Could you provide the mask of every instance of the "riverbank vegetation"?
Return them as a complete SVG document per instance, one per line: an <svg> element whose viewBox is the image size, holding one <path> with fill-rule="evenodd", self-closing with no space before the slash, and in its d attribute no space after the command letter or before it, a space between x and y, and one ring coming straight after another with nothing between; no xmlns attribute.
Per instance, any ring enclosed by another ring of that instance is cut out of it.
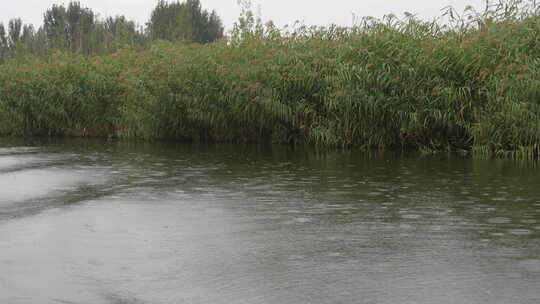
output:
<svg viewBox="0 0 540 304"><path fill-rule="evenodd" d="M461 15L449 8L446 14L447 23L419 20L410 15L402 20L389 16L381 20L365 19L353 28L296 26L288 30L277 29L271 22L264 24L246 8L228 39L208 44L154 41L145 48L123 47L114 52L97 56L59 49L44 56L21 56L0 65L0 135L92 136L154 139L163 138L203 141L299 143L322 146L373 149L418 149L426 152L443 151L461 151L478 155L492 155L521 158L537 158L540 154L540 8L535 1L502 1L489 4L484 12L468 10Z"/></svg>

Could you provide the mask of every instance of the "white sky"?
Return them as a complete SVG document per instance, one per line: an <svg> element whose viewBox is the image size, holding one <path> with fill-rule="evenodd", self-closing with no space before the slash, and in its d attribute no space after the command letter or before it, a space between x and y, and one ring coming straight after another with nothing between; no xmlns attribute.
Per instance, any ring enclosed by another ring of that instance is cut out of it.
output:
<svg viewBox="0 0 540 304"><path fill-rule="evenodd" d="M430 19L441 15L441 9L451 4L460 12L468 5L478 8L483 8L485 0L252 0L255 12L260 5L261 18L265 21L271 20L280 27L287 24L292 25L297 20L303 21L307 25L327 25L333 23L349 27L353 22L353 14L359 17L368 16L380 17L391 12L401 17L405 11L413 13L424 19ZM119 15L124 15L130 19L142 24L146 23L157 0L80 0L82 5L90 8L96 13L103 17ZM21 17L25 23L31 23L37 26L42 25L43 13L54 4L67 4L70 0L0 0L0 22L7 24L8 20L15 17ZM215 9L224 22L226 30L230 30L240 13L240 8L236 0L201 0L203 8L210 10Z"/></svg>

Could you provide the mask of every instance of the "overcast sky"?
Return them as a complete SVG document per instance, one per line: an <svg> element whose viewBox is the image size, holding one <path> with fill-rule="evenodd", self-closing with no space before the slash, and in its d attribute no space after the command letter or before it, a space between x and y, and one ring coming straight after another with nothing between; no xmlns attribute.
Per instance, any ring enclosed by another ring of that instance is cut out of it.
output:
<svg viewBox="0 0 540 304"><path fill-rule="evenodd" d="M277 26L282 27L287 24L293 24L296 20L303 21L307 25L327 25L332 23L349 27L353 22L353 14L360 17L367 16L380 17L391 12L401 17L404 11L415 13L420 17L425 19L440 16L442 8L451 5L460 11L468 5L481 8L485 0L252 0L256 11L259 6L263 21L273 20ZM103 17L119 15L123 15L142 24L146 23L157 0L80 0L82 5L88 7ZM43 12L54 4L68 4L69 0L62 1L52 0L0 0L0 22L7 23L10 18L21 17L25 23L31 23L37 26L42 24ZM236 0L201 0L203 8L210 10L214 9L222 19L228 31L240 15L240 8Z"/></svg>

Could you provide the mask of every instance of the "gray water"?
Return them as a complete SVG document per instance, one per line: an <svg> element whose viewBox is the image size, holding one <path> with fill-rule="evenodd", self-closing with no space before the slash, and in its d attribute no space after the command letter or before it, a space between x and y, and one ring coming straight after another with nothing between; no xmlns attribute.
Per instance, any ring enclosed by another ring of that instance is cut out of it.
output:
<svg viewBox="0 0 540 304"><path fill-rule="evenodd" d="M540 303L540 170L535 163L504 160L474 160L457 156L423 156L398 154L368 155L352 151L321 152L287 147L145 143L120 143L100 141L0 140L0 303L279 303L439 303Z"/></svg>

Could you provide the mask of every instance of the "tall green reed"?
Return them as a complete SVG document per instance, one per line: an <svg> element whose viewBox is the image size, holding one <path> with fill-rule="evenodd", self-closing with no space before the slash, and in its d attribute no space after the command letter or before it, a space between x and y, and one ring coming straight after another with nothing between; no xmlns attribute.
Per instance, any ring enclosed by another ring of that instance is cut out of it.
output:
<svg viewBox="0 0 540 304"><path fill-rule="evenodd" d="M201 141L302 143L327 147L349 147L369 149L419 149L423 151L469 151L474 154L521 158L539 157L540 127L540 24L539 6L533 1L487 2L485 12L476 12L469 8L462 16L449 8L447 12L448 23L419 20L410 15L401 20L389 15L381 20L365 19L354 28L296 26L294 30L280 31L271 23L264 24L250 15L235 30L235 35L226 41L205 45L158 42L145 51L125 49L102 57L84 57L66 52L57 52L46 58L25 58L12 61L0 66L0 135L21 135L102 136L145 139L166 138Z"/></svg>

